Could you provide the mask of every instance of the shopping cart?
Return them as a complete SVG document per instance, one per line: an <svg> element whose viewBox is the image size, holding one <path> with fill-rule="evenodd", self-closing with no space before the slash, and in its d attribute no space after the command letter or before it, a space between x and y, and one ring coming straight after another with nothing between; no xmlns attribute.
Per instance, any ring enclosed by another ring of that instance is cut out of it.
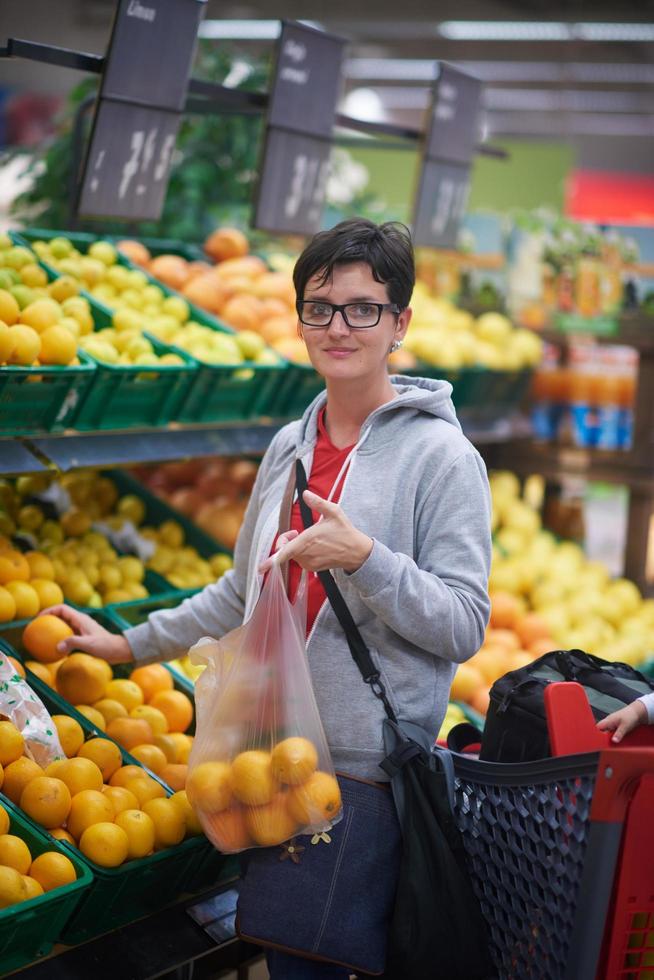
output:
<svg viewBox="0 0 654 980"><path fill-rule="evenodd" d="M510 765L481 762L464 754L455 755L456 811L466 850L472 881L489 928L491 949L499 980L654 980L654 726L633 731L618 747L611 747L609 734L598 732L582 686L574 683L549 684L545 694L552 759Z"/></svg>

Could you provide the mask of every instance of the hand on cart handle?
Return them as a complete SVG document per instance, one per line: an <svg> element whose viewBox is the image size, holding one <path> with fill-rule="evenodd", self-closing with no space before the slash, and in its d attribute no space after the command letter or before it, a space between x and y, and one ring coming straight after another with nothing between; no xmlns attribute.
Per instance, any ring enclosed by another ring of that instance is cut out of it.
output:
<svg viewBox="0 0 654 980"><path fill-rule="evenodd" d="M44 609L39 615L48 614L57 616L65 621L74 631L73 635L61 641L56 647L63 657L71 651L81 651L105 660L111 664L130 662L133 658L129 645L123 634L114 634L105 629L89 616L74 609L64 604L60 604Z"/></svg>
<svg viewBox="0 0 654 980"><path fill-rule="evenodd" d="M611 741L618 744L627 734L640 725L647 724L648 720L647 710L642 701L636 700L623 708L610 714L597 723L597 728L602 731L613 731Z"/></svg>

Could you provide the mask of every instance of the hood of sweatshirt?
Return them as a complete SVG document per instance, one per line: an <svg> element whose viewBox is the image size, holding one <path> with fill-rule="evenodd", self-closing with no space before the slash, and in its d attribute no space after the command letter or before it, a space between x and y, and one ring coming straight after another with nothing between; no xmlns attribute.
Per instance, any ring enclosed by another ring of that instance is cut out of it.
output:
<svg viewBox="0 0 654 980"><path fill-rule="evenodd" d="M396 397L373 411L363 423L357 453L363 454L375 452L394 439L398 426L404 426L411 415L423 414L435 417L461 430L452 401L452 386L448 381L393 375L390 380L396 392ZM319 413L325 404L327 396L325 390L316 397L303 414L298 431L297 449L298 455L302 456L314 447L317 437L317 422Z"/></svg>

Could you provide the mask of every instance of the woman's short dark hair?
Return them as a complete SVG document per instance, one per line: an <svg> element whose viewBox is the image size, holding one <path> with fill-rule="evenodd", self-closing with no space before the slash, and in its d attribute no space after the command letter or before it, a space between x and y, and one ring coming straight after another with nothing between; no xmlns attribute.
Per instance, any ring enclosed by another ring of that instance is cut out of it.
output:
<svg viewBox="0 0 654 980"><path fill-rule="evenodd" d="M307 282L314 276L320 275L322 285L331 278L334 266L362 262L368 264L376 281L386 284L390 301L403 309L409 305L415 281L415 263L409 229L401 223L389 222L379 225L364 218L351 218L343 221L330 230L320 232L313 237L299 257L294 268L293 277L297 299L303 299Z"/></svg>

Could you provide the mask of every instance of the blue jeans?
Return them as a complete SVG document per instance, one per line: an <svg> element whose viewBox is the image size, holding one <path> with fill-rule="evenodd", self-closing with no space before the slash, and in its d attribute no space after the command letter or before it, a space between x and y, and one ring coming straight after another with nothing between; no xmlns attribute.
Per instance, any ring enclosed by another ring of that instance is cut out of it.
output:
<svg viewBox="0 0 654 980"><path fill-rule="evenodd" d="M266 958L271 980L348 980L350 973L347 969L330 964L306 959L298 956L287 954L277 950L266 950Z"/></svg>

